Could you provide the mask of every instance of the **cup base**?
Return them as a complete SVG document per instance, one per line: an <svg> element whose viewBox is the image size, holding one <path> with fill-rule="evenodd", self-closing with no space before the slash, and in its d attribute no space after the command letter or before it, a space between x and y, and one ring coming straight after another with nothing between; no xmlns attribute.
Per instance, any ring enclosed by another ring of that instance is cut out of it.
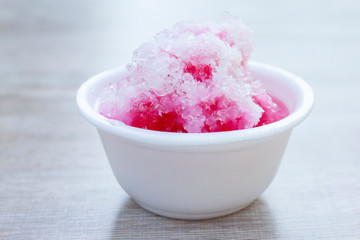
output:
<svg viewBox="0 0 360 240"><path fill-rule="evenodd" d="M175 219L188 220L201 220L214 218L226 216L241 210L251 204L254 200L235 208L223 211L218 212L206 213L202 214L192 213L184 213L174 212L159 210L142 203L135 199L133 199L136 203L146 210L150 212L161 216Z"/></svg>

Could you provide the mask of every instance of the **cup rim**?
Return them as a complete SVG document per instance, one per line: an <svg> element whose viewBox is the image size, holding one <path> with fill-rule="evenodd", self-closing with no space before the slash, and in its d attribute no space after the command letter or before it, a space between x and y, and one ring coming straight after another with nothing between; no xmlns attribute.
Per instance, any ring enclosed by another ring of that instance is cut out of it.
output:
<svg viewBox="0 0 360 240"><path fill-rule="evenodd" d="M92 90L95 83L102 80L117 71L125 71L124 67L115 68L98 74L92 77L81 85L77 93L76 98L78 108L82 116L89 122L97 128L108 133L121 137L129 141L151 145L168 146L196 146L215 145L257 140L265 139L292 129L303 121L310 113L313 107L314 95L310 86L303 80L299 77L280 68L266 64L252 61L249 64L250 68L256 69L260 68L269 71L275 72L282 75L293 82L297 87L302 96L302 102L298 103L294 111L289 113L287 117L273 123L254 128L221 132L199 133L184 133L166 132L139 128L126 125L120 121L110 120L100 114L91 106L87 100L87 95Z"/></svg>

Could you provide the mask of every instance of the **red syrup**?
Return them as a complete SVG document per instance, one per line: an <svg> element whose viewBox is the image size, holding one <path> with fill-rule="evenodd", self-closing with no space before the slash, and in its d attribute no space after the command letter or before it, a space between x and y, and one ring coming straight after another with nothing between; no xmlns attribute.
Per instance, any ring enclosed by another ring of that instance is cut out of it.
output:
<svg viewBox="0 0 360 240"><path fill-rule="evenodd" d="M187 133L184 127L185 120L181 116L181 107L179 107L177 103L173 103L171 100L175 98L170 94L161 97L154 94L150 97L146 96L140 100L132 104L132 108L129 113L129 119L131 119L130 125L135 127L153 130L171 132L178 132Z"/></svg>
<svg viewBox="0 0 360 240"><path fill-rule="evenodd" d="M230 99L223 95L218 97L212 102L203 102L199 104L202 110L202 114L207 118L204 123L204 128L203 126L202 132L215 132L237 130L244 128L243 117L239 114L241 113L238 108L236 102ZM221 115L233 115L234 112L240 113L232 118L227 118L221 121ZM236 111L233 111L235 107Z"/></svg>
<svg viewBox="0 0 360 240"><path fill-rule="evenodd" d="M187 63L189 64L186 64L186 68L184 70L185 73L190 73L196 81L200 82L204 82L206 80L211 80L212 78L212 69L210 65L201 65L195 66L191 63Z"/></svg>
<svg viewBox="0 0 360 240"><path fill-rule="evenodd" d="M188 132L185 128L186 121L182 116L182 109L179 104L171 101L175 97L170 94L163 96L157 96L154 94L151 98L147 96L136 102L134 102L128 116L131 120L130 125L134 127L158 131L188 133ZM204 121L204 126L200 132L216 132L237 130L244 129L246 120L243 116L239 115L232 118L228 118L224 120L219 120L224 111L228 111L228 114L232 114L234 108L238 108L235 102L225 96L217 97L212 103L203 102L199 104L203 115L208 119ZM272 123L281 120L289 114L287 109L284 103L277 99L272 97L272 101L277 105L271 108L266 107L266 103L264 104L256 99L253 100L264 109L264 111L258 123L253 127L258 127ZM236 112L241 112L237 110Z"/></svg>
<svg viewBox="0 0 360 240"><path fill-rule="evenodd" d="M276 122L288 116L289 112L285 104L278 99L274 97L271 97L274 104L275 102L276 106L277 107L271 108L267 108L269 107L264 106L264 104L254 99L254 102L264 109L264 111L258 123L255 127L259 127L265 125L275 122Z"/></svg>

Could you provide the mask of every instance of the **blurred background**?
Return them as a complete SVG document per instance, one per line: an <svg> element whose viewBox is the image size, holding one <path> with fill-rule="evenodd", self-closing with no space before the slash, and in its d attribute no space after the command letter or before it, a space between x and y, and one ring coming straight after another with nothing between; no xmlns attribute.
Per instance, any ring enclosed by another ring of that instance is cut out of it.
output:
<svg viewBox="0 0 360 240"><path fill-rule="evenodd" d="M197 19L220 19L225 11L239 17L253 29L256 41L253 59L281 66L295 72L311 83L333 83L342 79L342 83L347 83L356 75L353 57L359 55L359 5L357 1L305 1L299 2L277 1L232 1L228 0L218 1L167 1L163 0L107 1L94 0L58 1L35 0L30 3L24 0L1 0L0 16L1 42L1 74L7 76L1 80L9 82L16 77L10 72L17 65L17 72L39 74L38 82L45 77L49 83L55 82L44 75L46 71L59 69L59 73L50 78L60 78L59 74L80 73L87 69L89 74L128 62L134 49L155 34L163 29L172 27L177 21ZM333 72L330 79L326 72ZM39 60L44 64L36 64Z"/></svg>
<svg viewBox="0 0 360 240"><path fill-rule="evenodd" d="M355 0L283 1L223 1L107 0L31 0L0 0L0 239L121 239L153 237L159 239L165 235L171 238L231 239L241 235L251 239L304 238L360 239L360 168L358 155L360 127L360 102L358 98L360 87L359 61L360 57L360 2ZM179 21L197 19L220 19L225 11L240 18L253 29L256 43L251 59L280 67L300 76L313 87L316 99L314 110L308 119L295 129L276 179L260 199L243 211L225 218L209 221L192 223L165 219L146 212L133 203L119 187L113 177L94 128L81 119L76 108L75 95L80 84L93 75L104 70L125 64L130 60L133 50L162 29L169 28Z"/></svg>

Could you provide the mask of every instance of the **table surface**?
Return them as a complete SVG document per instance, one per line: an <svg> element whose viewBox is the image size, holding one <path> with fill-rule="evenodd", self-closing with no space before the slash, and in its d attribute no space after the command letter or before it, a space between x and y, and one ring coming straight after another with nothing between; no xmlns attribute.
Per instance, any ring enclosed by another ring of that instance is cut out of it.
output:
<svg viewBox="0 0 360 240"><path fill-rule="evenodd" d="M0 0L0 211L0 239L290 239L360 239L360 166L359 162L360 106L359 96L360 86L359 60L360 56L360 5L358 1L274 1L268 2L250 1L181 1L175 3L168 1L90 1ZM252 59L284 68L302 77L313 87L316 97L316 104L310 117L294 130L277 176L264 194L244 210L225 217L202 221L182 221L157 216L142 209L120 188L112 174L95 129L81 118L75 103L75 94L81 83L96 73L128 62L134 49L157 32L183 19L206 18L219 19L225 10L242 18L254 30L256 45Z"/></svg>

